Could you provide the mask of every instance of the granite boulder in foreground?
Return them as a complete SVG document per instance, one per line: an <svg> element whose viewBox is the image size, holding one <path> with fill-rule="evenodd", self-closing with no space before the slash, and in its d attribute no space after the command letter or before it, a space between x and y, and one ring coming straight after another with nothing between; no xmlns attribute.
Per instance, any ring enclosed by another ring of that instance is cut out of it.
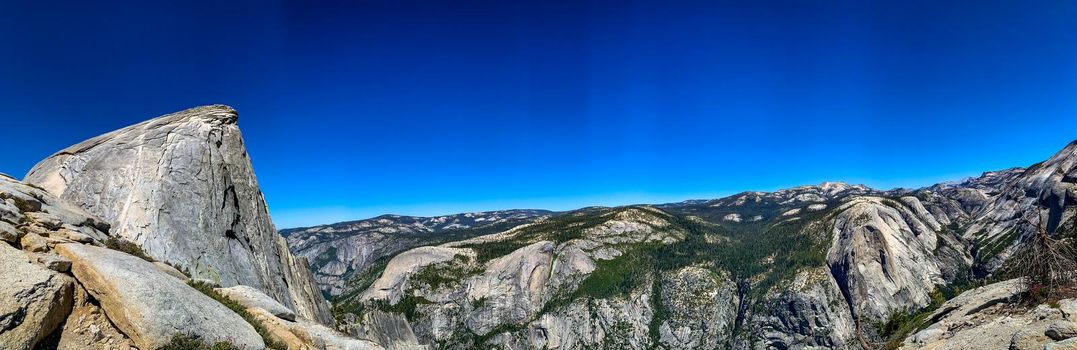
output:
<svg viewBox="0 0 1077 350"><path fill-rule="evenodd" d="M140 349L156 349L168 344L175 334L190 335L211 343L228 342L242 349L261 349L266 346L255 329L230 309L142 259L109 249L79 244L62 244L55 250L72 261L72 272L89 293L100 302L101 306L117 328L130 337Z"/></svg>

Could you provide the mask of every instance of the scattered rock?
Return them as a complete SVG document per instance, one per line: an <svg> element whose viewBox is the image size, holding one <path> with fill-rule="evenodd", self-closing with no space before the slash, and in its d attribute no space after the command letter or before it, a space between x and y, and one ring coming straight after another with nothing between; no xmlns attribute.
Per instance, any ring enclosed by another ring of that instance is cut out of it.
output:
<svg viewBox="0 0 1077 350"><path fill-rule="evenodd" d="M59 230L63 225L63 221L58 217L52 214L44 212L25 212L24 215L32 221L51 231Z"/></svg>
<svg viewBox="0 0 1077 350"><path fill-rule="evenodd" d="M76 286L73 309L65 323L57 346L57 350L128 350L135 349L133 342L114 327L100 308L90 296L87 291L80 286Z"/></svg>
<svg viewBox="0 0 1077 350"><path fill-rule="evenodd" d="M301 319L294 322L279 318L260 308L251 308L247 310L263 324L274 340L284 343L290 349L331 349L366 350L383 349L379 345L371 341L353 338L319 324Z"/></svg>
<svg viewBox="0 0 1077 350"><path fill-rule="evenodd" d="M91 243L95 240L90 236L85 234L77 231L66 229L61 230L61 234L70 240L75 242L82 243Z"/></svg>

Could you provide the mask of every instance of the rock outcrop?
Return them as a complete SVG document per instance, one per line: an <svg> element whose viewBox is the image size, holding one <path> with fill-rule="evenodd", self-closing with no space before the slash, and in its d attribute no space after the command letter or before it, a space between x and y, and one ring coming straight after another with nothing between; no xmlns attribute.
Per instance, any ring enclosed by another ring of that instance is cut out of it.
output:
<svg viewBox="0 0 1077 350"><path fill-rule="evenodd" d="M946 302L927 318L929 324L905 339L902 349L964 350L981 349L1011 349L1018 350L1061 349L1073 347L1075 339L1074 318L1077 314L1077 299L1064 299L1053 305L1045 304L1030 306L1020 302L1020 295L1023 291L1020 280L1014 279L977 288L966 292Z"/></svg>
<svg viewBox="0 0 1077 350"><path fill-rule="evenodd" d="M108 225L101 220L67 203L39 188L22 183L0 173L0 267L0 349L31 349L64 324L72 310L76 291L81 288L71 276L67 274L71 262L51 252L56 245L68 243L83 244L99 244L107 238Z"/></svg>
<svg viewBox="0 0 1077 350"><path fill-rule="evenodd" d="M26 177L26 181L39 186L111 223L111 234L137 243L152 257L187 270L196 278L212 280L224 286L245 285L257 288L306 318L327 324L332 322L328 307L311 278L306 262L293 256L271 222L237 125L237 112L226 106L215 105L195 108L163 116L93 138L58 152L35 166Z"/></svg>
<svg viewBox="0 0 1077 350"><path fill-rule="evenodd" d="M755 314L751 322L756 331L753 343L765 348L793 349L802 348L846 349L860 347L857 336L856 323L837 283L830 275L826 268L817 268L800 271L787 287L769 293L760 313Z"/></svg>
<svg viewBox="0 0 1077 350"><path fill-rule="evenodd" d="M662 287L659 295L663 310L670 310L659 326L659 343L668 349L702 349L721 348L732 336L740 303L740 297L736 283L727 275L720 275L709 270L697 267L686 267L679 270L670 272L663 276Z"/></svg>
<svg viewBox="0 0 1077 350"><path fill-rule="evenodd" d="M893 311L919 308L929 305L930 293L938 286L947 283L942 271L948 268L970 267L972 260L963 249L952 251L938 248L947 244L960 245L951 237L943 237L936 233L942 227L925 209L918 212L914 208L923 208L915 197L910 197L909 201L912 205L877 197L860 197L847 202L833 221L834 235L828 255L828 264L842 288L849 294L855 314L871 320L885 320ZM960 266L946 266L939 254L957 254ZM948 244L942 240L952 240Z"/></svg>
<svg viewBox="0 0 1077 350"><path fill-rule="evenodd" d="M1012 175L994 191L998 194L980 211L979 216L967 229L966 237L976 242L985 273L993 271L1001 266L1006 259L1016 252L1020 242L1035 232L1038 225L1053 235L1059 232L1077 232L1077 141L1074 141L1045 161Z"/></svg>
<svg viewBox="0 0 1077 350"><path fill-rule="evenodd" d="M0 349L23 350L33 349L35 345L62 324L72 307L74 286L74 280L61 274L41 266L31 264L29 254L14 248L5 243L0 242Z"/></svg>
<svg viewBox="0 0 1077 350"><path fill-rule="evenodd" d="M127 254L103 248L79 244L64 244L57 247L57 252L73 261L72 272L93 298L100 302L101 307L118 329L131 338L139 349L156 349L167 345L175 334L189 335L210 343L227 342L243 349L261 349L265 347L262 339L252 326L231 310L172 276L156 268L149 262Z"/></svg>
<svg viewBox="0 0 1077 350"><path fill-rule="evenodd" d="M264 326L272 339L285 345L290 349L358 350L377 349L383 348L372 341L353 338L322 325L301 319L296 319L294 314L289 310L258 290L247 286L235 286L228 288L218 288L217 291L242 305L255 318Z"/></svg>
<svg viewBox="0 0 1077 350"><path fill-rule="evenodd" d="M39 166L34 174L42 175L52 191L0 174L0 294L0 349L138 349L147 350L201 343L216 348L224 344L241 349L264 349L267 344L257 329L284 330L291 335L290 349L380 349L376 343L348 336L323 325L332 321L310 274L306 259L289 255L286 241L277 235L270 222L234 124L234 112L220 105L177 113L87 141L43 162L58 167L49 175ZM266 281L259 287L276 291L272 297L259 288L237 285L213 291L193 282L219 283L238 280ZM231 219L224 237L216 241L199 229L221 229L226 216ZM165 261L153 261L152 255L188 262L181 271ZM128 238L157 250L150 256ZM207 205L206 199L221 200L218 207ZM106 220L90 211L112 215ZM200 272L192 280L185 271ZM225 193L198 192L213 188ZM56 194L70 196L74 204ZM241 311L234 301L250 309Z"/></svg>

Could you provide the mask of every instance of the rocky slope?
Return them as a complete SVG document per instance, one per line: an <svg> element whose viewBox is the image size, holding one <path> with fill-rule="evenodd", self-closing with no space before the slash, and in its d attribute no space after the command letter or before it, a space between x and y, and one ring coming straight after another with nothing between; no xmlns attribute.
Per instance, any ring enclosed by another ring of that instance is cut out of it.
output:
<svg viewBox="0 0 1077 350"><path fill-rule="evenodd" d="M207 106L172 114L92 139L54 155L35 168L28 177L41 185L25 183L0 173L0 266L0 349L130 349L189 348L197 342L218 349L379 349L376 343L343 334L326 326L327 305L315 288L305 260L291 255L284 240L274 232L235 125L235 112L225 106ZM225 288L213 288L216 283L226 283Z"/></svg>
<svg viewBox="0 0 1077 350"><path fill-rule="evenodd" d="M1061 349L1077 349L1077 299L1063 299L1056 302L1031 305L1021 302L1022 285L1019 280L1015 279L984 286L968 291L945 303L926 317L927 323L922 329L906 338L901 344L901 349L935 349L939 350L962 349L1009 349L1018 350Z"/></svg>
<svg viewBox="0 0 1077 350"><path fill-rule="evenodd" d="M414 247L463 239L505 230L552 214L551 212L539 210L508 210L461 214L433 217L420 217L393 215L385 215L370 219L328 225L280 230L281 235L286 237L293 252L311 262L311 266L318 284L326 294L337 295L347 290L346 282L363 273L372 265L383 265L389 256Z"/></svg>
<svg viewBox="0 0 1077 350"><path fill-rule="evenodd" d="M746 348L875 348L891 334L885 326L913 311L935 307L945 291L996 271L1039 218L1056 235L1073 235L1077 152L1076 142L1041 164L987 173L977 178L918 189L881 191L857 185L827 183L772 192L747 192L716 200L698 200L653 206L590 208L551 215L498 233L404 251L350 280L338 298L334 312L352 334L401 334L401 338L445 348L663 348L667 349ZM392 347L393 339L380 339L381 344Z"/></svg>
<svg viewBox="0 0 1077 350"><path fill-rule="evenodd" d="M27 182L41 187L101 218L111 225L111 233L136 243L152 257L188 271L196 278L211 280L224 286L245 285L259 289L306 318L326 324L332 323L327 304L315 286L306 261L291 254L284 239L278 235L270 219L237 125L237 113L228 106L215 105L194 108L160 117L99 136L64 149L37 164L26 177Z"/></svg>
<svg viewBox="0 0 1077 350"><path fill-rule="evenodd" d="M97 217L71 205L43 190L0 175L0 263L4 268L0 270L0 349L156 349L175 345L175 336L189 337L205 344L225 343L236 349L264 349L269 341L282 342L289 349L378 349L376 344L344 335L325 327L296 317L292 311L254 288L241 286L217 290L221 294L249 306L248 312L256 315L260 326L270 330L264 338L252 323L210 296L192 287L187 276L169 265L111 249L116 239L109 234L109 225ZM237 288L244 288L242 294L230 293ZM260 303L248 303L248 299L260 299ZM128 246L124 251L137 252Z"/></svg>

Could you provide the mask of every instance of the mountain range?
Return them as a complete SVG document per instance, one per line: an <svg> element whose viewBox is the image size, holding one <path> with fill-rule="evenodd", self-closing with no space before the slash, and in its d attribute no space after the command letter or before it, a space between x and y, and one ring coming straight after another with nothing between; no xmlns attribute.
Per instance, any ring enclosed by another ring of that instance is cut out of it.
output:
<svg viewBox="0 0 1077 350"><path fill-rule="evenodd" d="M1077 349L1077 295L1059 294L1040 302L1026 297L1033 292L1012 270L1015 258L1040 232L1069 245L1077 236L1077 141L1041 162L1027 167L986 172L978 177L915 189L882 190L837 181L770 192L744 192L718 199L553 211L507 210L428 217L386 215L364 220L278 231L272 222L239 128L239 114L229 106L209 105L160 116L70 146L39 162L22 180L0 175L0 349L867 349Z"/></svg>
<svg viewBox="0 0 1077 350"><path fill-rule="evenodd" d="M994 342L970 347L968 342L949 341L986 331L970 319L993 320L1004 317L973 313L956 318L936 313L944 303L977 298L956 298L961 291L1006 277L999 271L1041 222L1050 234L1067 239L1077 234L1074 210L1077 197L1077 145L1074 141L1043 162L1026 167L984 172L982 176L915 189L880 190L838 182L766 192L745 192L718 199L553 212L512 210L422 218L389 215L367 220L283 231L295 254L307 257L324 293L331 299L340 329L399 348L420 343L448 349L483 348L618 348L707 349L900 348L1038 348L1058 340L1045 335L1048 324L1041 322L1037 337L1018 337L1013 330L992 329ZM1015 295L1014 281L977 289L979 293ZM1046 318L1069 323L1067 311ZM980 306L987 309L999 302L990 298Z"/></svg>

